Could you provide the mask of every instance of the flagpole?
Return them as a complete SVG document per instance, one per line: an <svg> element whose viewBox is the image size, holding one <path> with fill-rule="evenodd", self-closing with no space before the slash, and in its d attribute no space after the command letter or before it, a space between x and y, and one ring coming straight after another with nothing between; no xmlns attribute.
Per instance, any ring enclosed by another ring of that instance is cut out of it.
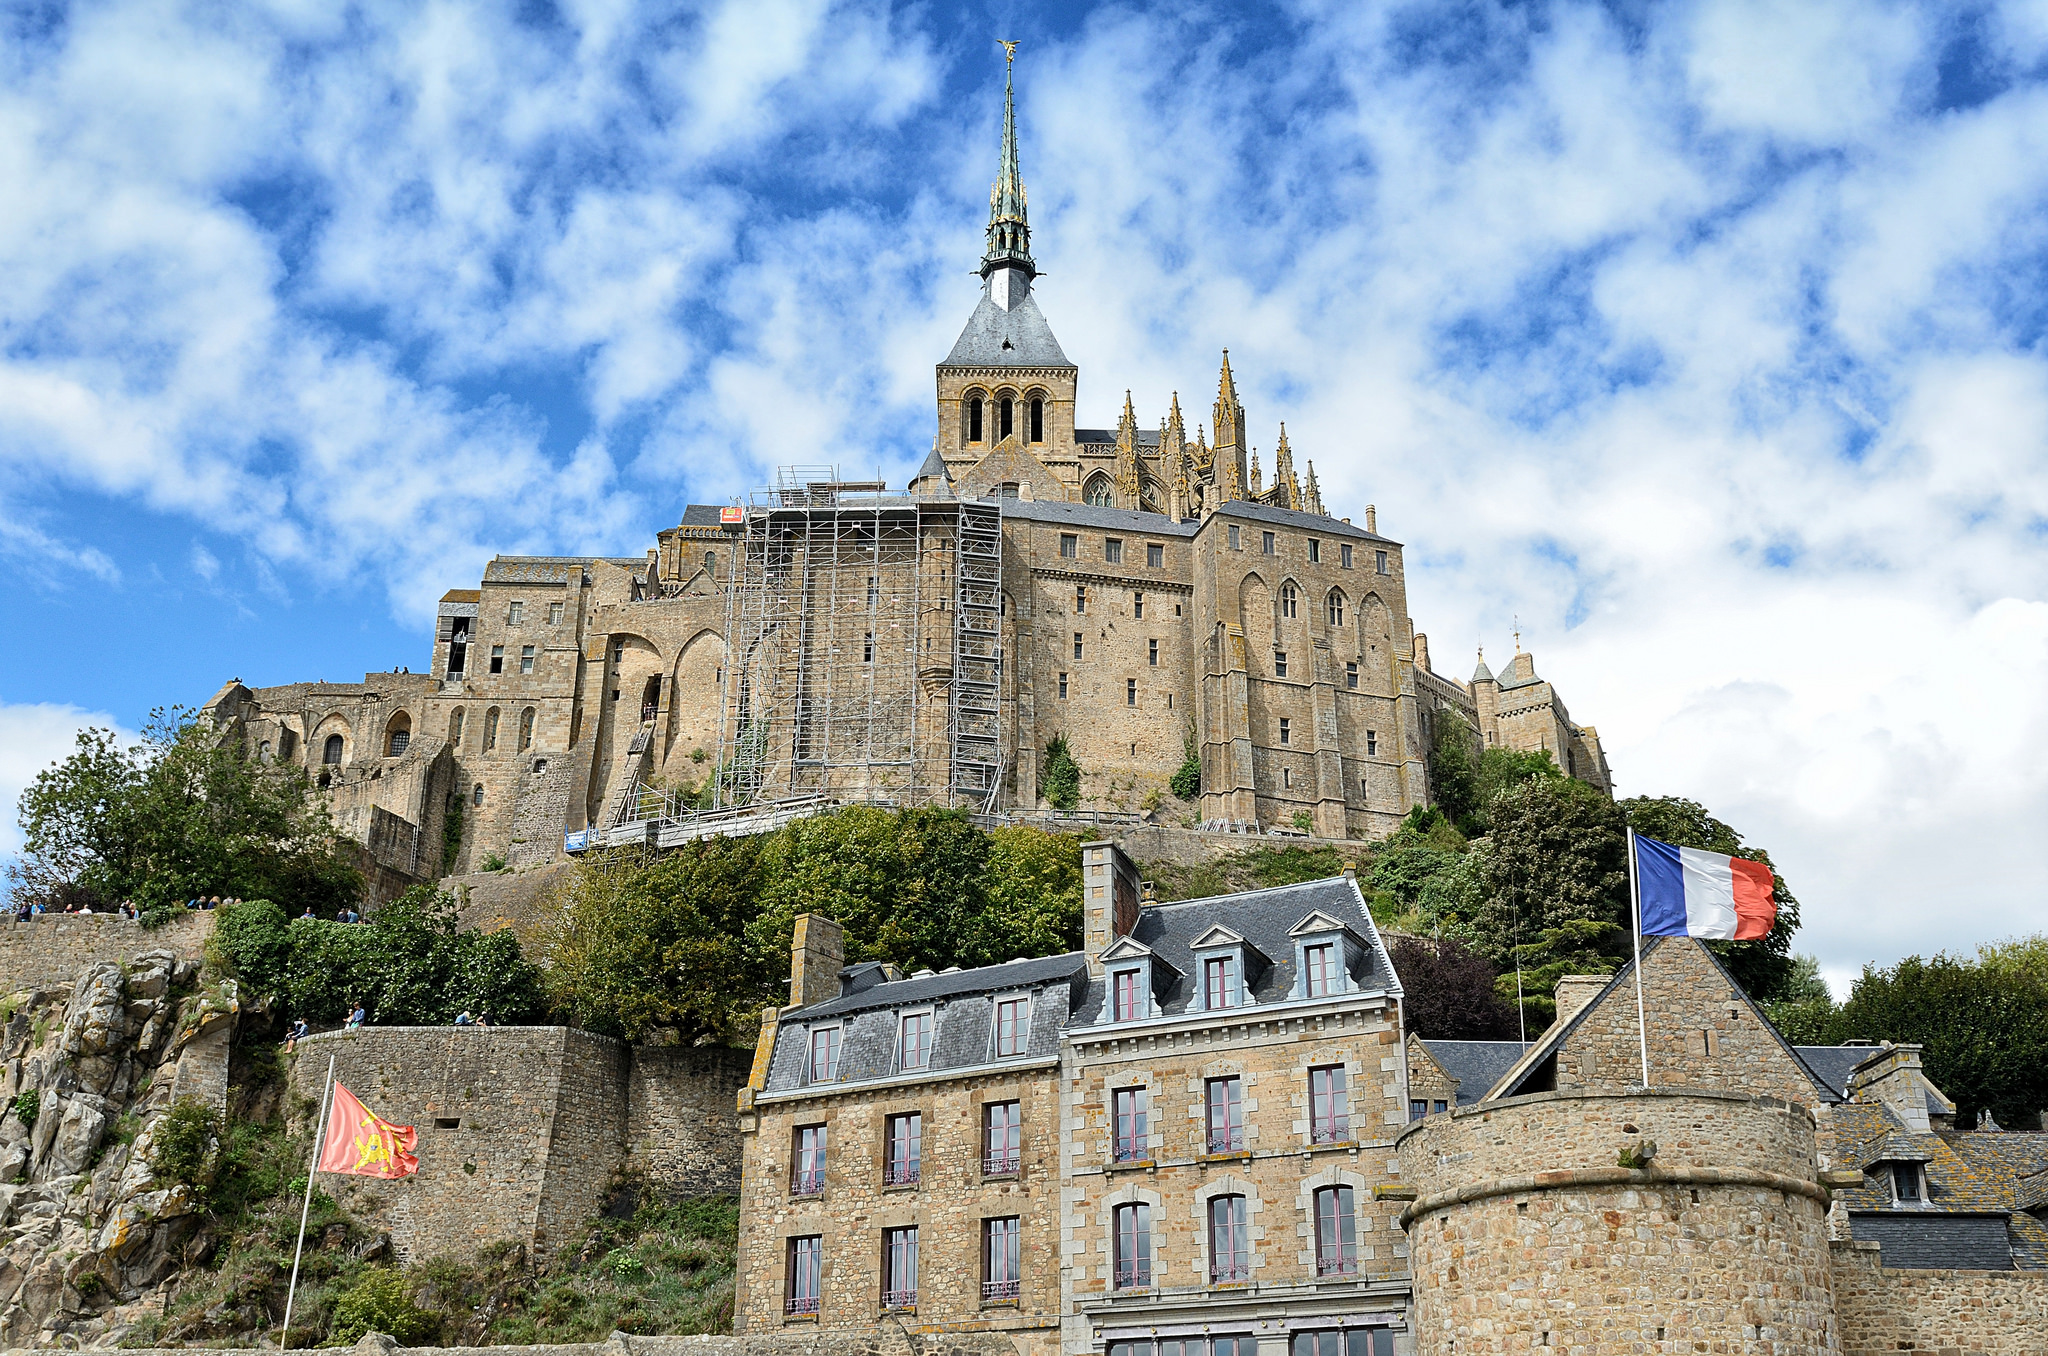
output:
<svg viewBox="0 0 2048 1356"><path fill-rule="evenodd" d="M280 1351L288 1348L288 1334L305 1233L314 1181L323 1139L335 1069L335 1055L330 1052L330 1060L322 1095L320 1113L317 1119L305 1196L303 1204L285 1312L279 1340Z"/></svg>
<svg viewBox="0 0 2048 1356"><path fill-rule="evenodd" d="M1642 976L1641 924L1642 920L1634 833L1631 827L1626 832L1626 840L1634 938L1634 966L1639 1025L1639 1043L1643 1086L1647 1089L1650 1083L1647 1049L1646 1020Z"/></svg>

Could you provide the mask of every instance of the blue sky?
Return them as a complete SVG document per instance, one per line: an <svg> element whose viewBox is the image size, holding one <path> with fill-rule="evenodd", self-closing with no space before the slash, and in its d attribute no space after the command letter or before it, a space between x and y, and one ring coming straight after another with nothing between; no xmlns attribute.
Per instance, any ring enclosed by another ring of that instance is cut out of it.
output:
<svg viewBox="0 0 2048 1356"><path fill-rule="evenodd" d="M1580 720L1598 725L1625 793L1694 795L1771 850L1807 907L1803 942L1838 980L1862 962L2037 930L2047 914L2033 859L2048 800L2037 678L2048 666L2043 546L2048 527L2048 6L1849 4L915 6L773 0L726 4L279 4L15 4L0 21L0 545L13 623L0 654L0 794L8 798L87 721L134 728L153 704L200 701L229 676L262 683L424 663L433 600L498 552L641 552L686 502L726 499L791 461L908 474L932 439L931 370L970 310L1000 113L1000 36L1019 39L1019 106L1044 309L1082 372L1083 422L1112 423L1126 387L1149 424L1174 392L1203 420L1228 345L1267 464L1281 419L1340 513L1378 504L1381 528L1409 544L1411 607L1444 671L1510 653L1513 620Z"/></svg>

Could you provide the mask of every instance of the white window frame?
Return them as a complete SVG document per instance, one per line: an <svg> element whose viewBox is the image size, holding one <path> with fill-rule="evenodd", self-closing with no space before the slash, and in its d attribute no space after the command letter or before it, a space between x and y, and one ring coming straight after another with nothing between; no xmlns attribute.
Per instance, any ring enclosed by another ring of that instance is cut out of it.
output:
<svg viewBox="0 0 2048 1356"><path fill-rule="evenodd" d="M911 1072L929 1070L936 1033L935 1008L907 1009L899 1013L895 1055L899 1072ZM919 1063L906 1063L906 1040L913 1022L923 1022Z"/></svg>
<svg viewBox="0 0 2048 1356"><path fill-rule="evenodd" d="M827 1025L808 1028L806 1032L805 1081L807 1085L837 1081L839 1064L843 1050L844 1024L834 1023ZM832 1041L832 1056L829 1066L821 1077L817 1071L817 1054L819 1038L829 1034Z"/></svg>
<svg viewBox="0 0 2048 1356"><path fill-rule="evenodd" d="M1029 994L1000 996L996 999L991 1027L992 1058L1012 1058L1027 1055L1030 1048L1031 1001ZM1008 1054L1003 1053L1001 1034L1004 1007L1013 1004L1017 1005L1020 1011L1017 1027L1017 1048Z"/></svg>

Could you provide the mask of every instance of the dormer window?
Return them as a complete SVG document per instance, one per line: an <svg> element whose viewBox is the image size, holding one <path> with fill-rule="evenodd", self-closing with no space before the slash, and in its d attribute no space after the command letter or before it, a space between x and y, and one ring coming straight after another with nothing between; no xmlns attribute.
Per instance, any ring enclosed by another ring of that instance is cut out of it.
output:
<svg viewBox="0 0 2048 1356"><path fill-rule="evenodd" d="M842 1030L838 1025L815 1030L810 1033L809 1081L814 1083L833 1081L837 1079Z"/></svg>
<svg viewBox="0 0 2048 1356"><path fill-rule="evenodd" d="M1304 965L1308 997L1323 997L1338 991L1336 952L1335 944L1326 942L1303 947Z"/></svg>
<svg viewBox="0 0 2048 1356"><path fill-rule="evenodd" d="M1017 998L1000 1001L996 1006L995 1050L997 1057L1010 1057L1026 1053L1029 1037L1028 1014L1028 999Z"/></svg>
<svg viewBox="0 0 2048 1356"><path fill-rule="evenodd" d="M1257 976L1270 962L1240 935L1224 925L1216 924L1196 938L1190 945L1197 962L1200 985L1198 1000L1200 1009L1210 1011L1233 1009L1252 1003L1250 989Z"/></svg>
<svg viewBox="0 0 2048 1356"><path fill-rule="evenodd" d="M1235 957L1227 955L1207 958L1203 963L1204 987L1204 1008L1213 1011L1238 1006L1238 963Z"/></svg>
<svg viewBox="0 0 2048 1356"><path fill-rule="evenodd" d="M1895 1203L1902 1205L1917 1205L1925 1200L1921 1164L1917 1162L1896 1162L1890 1165L1893 1191Z"/></svg>
<svg viewBox="0 0 2048 1356"><path fill-rule="evenodd" d="M901 1019L898 1054L898 1066L903 1072L928 1068L931 1050L933 1013L926 1011L905 1014Z"/></svg>
<svg viewBox="0 0 2048 1356"><path fill-rule="evenodd" d="M1116 971L1113 975L1114 1008L1113 1015L1115 1021L1132 1021L1146 1016L1147 1006L1144 1000L1143 972L1141 968L1135 967Z"/></svg>
<svg viewBox="0 0 2048 1356"><path fill-rule="evenodd" d="M1366 945L1338 918L1319 910L1308 915L1289 932L1296 945L1296 977L1288 997L1295 999L1319 999L1357 991L1359 987L1354 975L1367 953Z"/></svg>

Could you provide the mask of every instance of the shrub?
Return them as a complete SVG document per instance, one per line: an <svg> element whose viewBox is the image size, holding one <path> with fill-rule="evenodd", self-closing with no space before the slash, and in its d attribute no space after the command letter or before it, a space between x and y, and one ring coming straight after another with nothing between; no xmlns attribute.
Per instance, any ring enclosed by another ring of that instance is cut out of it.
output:
<svg viewBox="0 0 2048 1356"><path fill-rule="evenodd" d="M30 1089L19 1094L13 1101L13 1109L25 1127L33 1127L39 1114L40 1098L38 1090Z"/></svg>
<svg viewBox="0 0 2048 1356"><path fill-rule="evenodd" d="M334 1346L352 1346L368 1332L379 1332L394 1337L400 1346L418 1346L438 1333L439 1317L415 1304L404 1276L389 1268L371 1267L361 1274L354 1286L336 1299L327 1342Z"/></svg>
<svg viewBox="0 0 2048 1356"><path fill-rule="evenodd" d="M1045 748L1045 764L1040 790L1043 798L1056 809L1069 810L1076 808L1079 798L1081 769L1073 757L1063 735L1055 735Z"/></svg>
<svg viewBox="0 0 2048 1356"><path fill-rule="evenodd" d="M1201 762L1193 725L1189 724L1184 736L1184 762L1171 776L1169 786L1173 794L1182 801L1193 802L1199 797L1201 782Z"/></svg>
<svg viewBox="0 0 2048 1356"><path fill-rule="evenodd" d="M210 958L222 963L257 996L281 993L285 989L291 958L290 922L282 908L268 900L251 900L222 906L218 912L214 933L208 944Z"/></svg>
<svg viewBox="0 0 2048 1356"><path fill-rule="evenodd" d="M152 1131L149 1161L158 1178L173 1184L187 1186L202 1197L211 1181L213 1162L218 1141L219 1121L212 1108L194 1098L180 1098L157 1122Z"/></svg>

